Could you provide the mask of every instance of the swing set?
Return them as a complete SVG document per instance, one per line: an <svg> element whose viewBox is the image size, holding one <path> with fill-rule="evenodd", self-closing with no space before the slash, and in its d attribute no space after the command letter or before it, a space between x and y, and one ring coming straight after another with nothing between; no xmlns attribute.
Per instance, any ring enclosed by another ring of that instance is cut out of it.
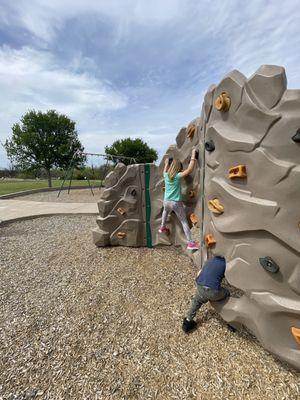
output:
<svg viewBox="0 0 300 400"><path fill-rule="evenodd" d="M68 195L70 192L73 178L74 174L74 170L76 169L76 156L80 156L89 157L87 156L96 157L103 157L106 161L103 172L102 177L100 180L99 191L103 187L103 183L108 172L109 168L109 162L111 161L115 163L121 160L129 160L130 164L136 163L136 159L133 157L128 157L121 155L114 155L95 153L84 152L80 151L76 151L73 156L68 167L64 176L63 181L59 190L57 197L59 197L62 190L63 190L65 182L69 179L68 190ZM85 176L84 178L87 182L93 196L94 195L93 187L96 188L98 187L94 185L91 185L89 177ZM95 174L93 162L92 161L91 168L94 177Z"/></svg>

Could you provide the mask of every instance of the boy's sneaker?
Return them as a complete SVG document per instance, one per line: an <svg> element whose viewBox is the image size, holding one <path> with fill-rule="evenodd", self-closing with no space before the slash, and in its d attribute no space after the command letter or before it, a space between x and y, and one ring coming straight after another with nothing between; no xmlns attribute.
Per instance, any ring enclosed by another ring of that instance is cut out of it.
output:
<svg viewBox="0 0 300 400"><path fill-rule="evenodd" d="M182 328L185 333L189 333L195 329L197 325L197 323L193 320L189 321L185 318L184 318L182 326Z"/></svg>
<svg viewBox="0 0 300 400"><path fill-rule="evenodd" d="M164 234L168 235L170 234L170 230L166 227L160 227L159 229L159 233L166 233Z"/></svg>
<svg viewBox="0 0 300 400"><path fill-rule="evenodd" d="M232 332L236 332L238 330L236 328L229 324L227 324L227 326L228 330Z"/></svg>
<svg viewBox="0 0 300 400"><path fill-rule="evenodd" d="M188 243L187 248L189 250L198 250L199 248L199 242L193 241L192 241Z"/></svg>

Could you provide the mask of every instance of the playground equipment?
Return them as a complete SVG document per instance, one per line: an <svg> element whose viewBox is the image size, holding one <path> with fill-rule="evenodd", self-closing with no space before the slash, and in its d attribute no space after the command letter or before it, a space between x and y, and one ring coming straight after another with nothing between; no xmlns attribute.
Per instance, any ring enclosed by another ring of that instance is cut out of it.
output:
<svg viewBox="0 0 300 400"><path fill-rule="evenodd" d="M243 295L212 304L224 320L234 327L245 325L258 339L264 347L296 368L300 368L300 213L299 205L300 195L300 90L287 90L285 72L283 67L264 65L248 79L238 71L232 71L216 86L212 84L205 95L201 115L178 133L175 145L169 147L165 156L179 159L187 167L192 147L198 148L200 156L193 174L184 181L184 192L188 215L193 214L198 218L193 220L200 231L201 248L190 256L198 266L203 264L209 252L224 255L227 261L226 278L231 285L239 289ZM98 205L100 215L97 219L99 228L93 232L94 241L97 246L111 245L144 246L153 247L173 244L185 250L186 244L180 223L172 215L169 222L170 236L158 234L162 210L163 194L162 170L164 163L164 158L159 167L152 164L124 166L120 164L107 176L102 197ZM120 207L126 211L122 214L116 212Z"/></svg>
<svg viewBox="0 0 300 400"><path fill-rule="evenodd" d="M170 223L172 227L171 234L167 236L158 232L161 222L163 203L163 191L164 187L163 170L165 157L178 158L185 168L189 163L192 148L199 142L199 137L195 134L192 139L187 133L191 131L190 126L196 132L198 128L197 121L193 121L188 128L181 129L177 139L179 146L170 146L159 167L153 164L138 164L127 166L119 163L115 169L108 174L104 182L104 190L98 205L100 216L96 218L99 229L93 231L94 241L97 246L118 245L139 247L144 246L153 247L173 244L186 247L184 234L180 222L171 214ZM199 158L193 172L185 181L183 185L183 194L190 227L199 225L198 219L200 200L199 196L200 190L200 161ZM193 253L186 253L196 261L200 257L200 252ZM121 231L126 231L126 236L117 235Z"/></svg>
<svg viewBox="0 0 300 400"><path fill-rule="evenodd" d="M100 182L99 189L103 188L103 182L108 172L109 168L109 162L115 162L118 160L128 160L131 164L136 162L135 158L131 157L127 157L122 155L109 155L105 154L84 152L80 151L76 151L73 156L69 165L64 175L62 183L58 192L57 197L59 197L66 181L69 180L68 191L68 195L72 186L72 182L74 174L74 170L76 169L76 157L78 154L86 159L90 156L93 157L104 160L104 165L103 171L100 177L99 176ZM88 176L83 177L87 182L90 189L92 195L94 196L93 188L91 184ZM91 169L94 175L95 173L94 166L92 160Z"/></svg>

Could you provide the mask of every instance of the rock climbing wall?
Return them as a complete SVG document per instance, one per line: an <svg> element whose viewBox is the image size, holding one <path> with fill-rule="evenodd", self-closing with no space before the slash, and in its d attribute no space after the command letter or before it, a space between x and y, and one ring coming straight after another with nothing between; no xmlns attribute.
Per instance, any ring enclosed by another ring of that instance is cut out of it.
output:
<svg viewBox="0 0 300 400"><path fill-rule="evenodd" d="M187 242L180 223L175 216L171 214L168 223L171 234L167 236L158 232L161 222L163 206L164 187L163 172L165 157L177 158L182 162L184 169L188 166L193 148L198 149L199 141L198 131L200 118L192 121L186 128L182 128L176 137L176 145L170 146L160 165L148 164L138 164L127 166L119 164L107 176L104 183L105 189L98 204L99 214L97 218L98 229L93 230L94 243L98 246L117 245L139 247L154 247L168 245L181 246L183 251L196 261L199 257L200 252L191 252L186 250ZM196 163L193 173L182 181L182 192L186 207L187 218L191 228L200 226L195 218L199 214L200 200L200 158Z"/></svg>
<svg viewBox="0 0 300 400"><path fill-rule="evenodd" d="M300 202L300 90L287 90L285 71L281 66L262 66L249 80L237 71L233 71L222 80L218 86L212 85L205 95L200 118L195 119L178 133L175 145L170 146L159 167L152 164L126 166L119 164L106 178L104 191L99 204L98 229L93 232L95 244L99 246L114 245L137 246L160 246L174 244L186 249L186 241L179 221L172 214L168 223L172 233L169 237L158 233L161 220L164 184L162 174L165 157L178 158L186 168L189 162L192 148L199 150L199 159L193 174L182 183L188 221L192 213L200 236L201 250L189 254L198 266L204 262L208 253L225 256L227 262L226 279L233 286L239 289L240 297L232 297L226 301L213 304L224 320L235 326L244 325L257 337L264 347L295 367L300 369Z"/></svg>
<svg viewBox="0 0 300 400"><path fill-rule="evenodd" d="M300 90L286 90L286 76L283 68L275 66L262 66L249 80L237 71L233 71L223 79L219 85L210 87L205 97L204 105L203 166L201 179L204 187L203 200L203 227L202 232L207 248L214 253L224 255L227 262L226 277L228 282L245 293L239 298L231 298L223 304L215 304L223 319L236 326L240 324L247 326L267 349L295 367L300 368L300 191Z"/></svg>
<svg viewBox="0 0 300 400"><path fill-rule="evenodd" d="M127 246L139 247L147 245L145 228L146 224L145 215L145 184L142 175L144 175L144 165L131 165L127 167L120 163L107 176L104 183L105 188L98 203L99 215L97 218L98 229L93 230L93 235L94 243L98 246L118 245Z"/></svg>
<svg viewBox="0 0 300 400"><path fill-rule="evenodd" d="M170 146L163 158L156 174L151 176L151 186L153 189L151 192L151 227L152 241L154 246L167 245L172 245L181 246L182 250L196 262L198 260L200 252L192 252L186 250L187 241L184 234L181 224L173 212L171 214L168 223L171 233L169 237L158 232L161 222L163 203L164 182L163 175L164 163L166 157L180 160L185 170L188 166L190 161L192 149L199 150L200 124L200 117L189 123L187 127L181 129L176 138L176 145ZM183 199L186 209L186 213L188 221L191 227L199 228L200 202L200 168L201 158L197 159L193 172L190 175L182 180L182 191ZM197 234L197 228L193 232ZM199 241L199 234L197 238Z"/></svg>

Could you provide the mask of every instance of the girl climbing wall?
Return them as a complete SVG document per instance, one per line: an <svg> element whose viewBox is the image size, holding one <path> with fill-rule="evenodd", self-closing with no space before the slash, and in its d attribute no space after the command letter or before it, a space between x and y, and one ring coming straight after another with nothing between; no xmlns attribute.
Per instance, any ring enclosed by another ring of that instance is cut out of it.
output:
<svg viewBox="0 0 300 400"><path fill-rule="evenodd" d="M192 152L191 159L188 168L182 172L183 167L180 161L174 158L170 164L170 159L166 158L163 174L165 183L164 206L162 217L162 222L159 231L161 233L169 234L170 232L166 225L167 217L173 210L181 223L186 237L188 241L187 250L197 250L199 247L199 243L192 240L191 231L188 224L181 192L181 179L191 174L194 168L196 157L196 151L195 148Z"/></svg>

